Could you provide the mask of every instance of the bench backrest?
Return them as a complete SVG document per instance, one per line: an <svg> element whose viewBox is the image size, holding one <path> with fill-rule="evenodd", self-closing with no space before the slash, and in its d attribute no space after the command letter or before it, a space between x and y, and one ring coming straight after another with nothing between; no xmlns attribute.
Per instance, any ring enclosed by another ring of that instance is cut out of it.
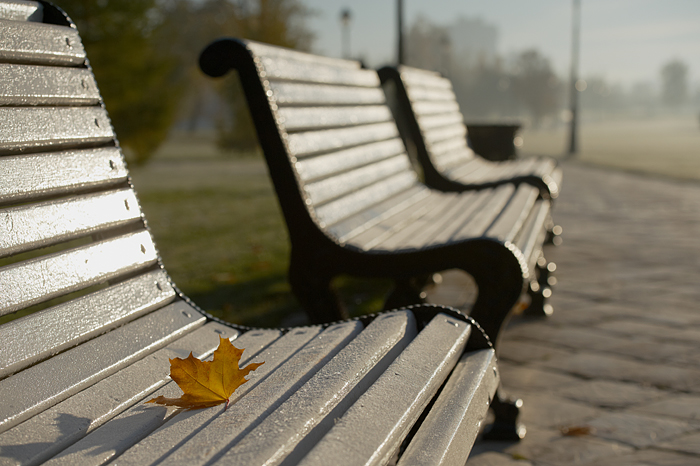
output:
<svg viewBox="0 0 700 466"><path fill-rule="evenodd" d="M294 244L297 236L304 236L306 241L319 227L341 244L347 227L353 217L388 198L419 188L420 184L407 156L376 71L361 68L359 62L322 57L239 39L225 39L209 46L200 59L201 69L213 76L221 76L234 67L239 73L270 171ZM227 58L225 63L219 60L219 55Z"/></svg>
<svg viewBox="0 0 700 466"><path fill-rule="evenodd" d="M467 144L467 130L450 80L436 72L404 66L397 67L385 67L378 71L383 82L396 86L396 92L398 111L397 117L410 133L421 137L412 137L411 142L415 145L418 159L426 172L426 179L432 175L431 171L436 169L440 172L444 172L477 156Z"/></svg>
<svg viewBox="0 0 700 466"><path fill-rule="evenodd" d="M38 361L168 304L176 298L176 293L161 266L155 246L143 220L138 201L130 183L125 163L76 29L60 10L36 2L14 1L0 6L0 325L0 379Z"/></svg>

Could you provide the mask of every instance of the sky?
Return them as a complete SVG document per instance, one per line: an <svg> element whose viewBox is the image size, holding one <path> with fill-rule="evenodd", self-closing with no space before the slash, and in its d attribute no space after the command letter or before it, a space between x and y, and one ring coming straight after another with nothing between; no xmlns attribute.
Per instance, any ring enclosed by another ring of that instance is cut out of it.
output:
<svg viewBox="0 0 700 466"><path fill-rule="evenodd" d="M662 65L673 59L680 59L688 65L690 80L700 86L700 0L581 0L581 44L580 77L601 77L610 83L629 85L640 82L658 82ZM529 48L535 48L550 59L555 70L562 77L568 76L570 67L572 0L404 0L404 26L409 27L420 14L436 25L448 25L458 17L479 18L497 27L499 32L498 53L507 56ZM331 56L341 56L340 14L345 7L351 10L351 52L353 56L362 57L369 66L375 67L395 61L396 52L396 0L301 0L304 4L315 12L307 24L316 37L313 49L316 53Z"/></svg>

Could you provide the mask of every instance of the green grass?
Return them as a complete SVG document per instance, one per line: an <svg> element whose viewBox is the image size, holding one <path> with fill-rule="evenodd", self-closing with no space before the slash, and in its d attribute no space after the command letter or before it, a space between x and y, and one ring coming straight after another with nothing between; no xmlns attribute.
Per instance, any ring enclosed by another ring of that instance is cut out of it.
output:
<svg viewBox="0 0 700 466"><path fill-rule="evenodd" d="M287 279L290 246L284 221L268 176L260 161L219 161L214 162L202 161L193 166L174 167L170 164L154 164L134 172L135 183L143 209L166 268L179 288L205 310L230 322L256 326L277 326L303 323L306 315L292 294ZM391 283L384 281L339 277L336 281L341 298L351 315L379 311Z"/></svg>

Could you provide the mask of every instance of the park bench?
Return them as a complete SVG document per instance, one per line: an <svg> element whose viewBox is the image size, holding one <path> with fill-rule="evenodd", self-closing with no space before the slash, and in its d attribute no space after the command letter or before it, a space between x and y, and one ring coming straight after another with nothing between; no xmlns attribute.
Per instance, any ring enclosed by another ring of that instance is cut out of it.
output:
<svg viewBox="0 0 700 466"><path fill-rule="evenodd" d="M536 268L553 269L541 253L550 215L550 201L542 197L538 188L528 184L503 183L497 186L460 192L446 192L428 187L419 180L410 163L376 71L361 68L359 62L323 57L245 40L223 39L211 43L200 55L200 68L210 76L223 76L232 68L238 72L290 236L291 250L289 277L292 289L315 322L332 321L346 317L331 282L340 275L389 278L396 284L385 305L386 309L423 301L422 287L431 274L449 269L460 269L473 276L479 290L471 312L498 348L498 333L526 288L534 296L530 309L534 314L552 312L543 299L549 294L545 274L538 275Z"/></svg>
<svg viewBox="0 0 700 466"><path fill-rule="evenodd" d="M336 323L280 330L239 327L214 319L179 292L164 269L142 213L124 161L75 26L63 12L47 2L0 1L0 464L103 464L117 459L119 464L179 463L184 464L385 464L397 458L399 464L464 464L499 382L494 350L485 334L473 320L450 308L424 305ZM192 354L204 359L213 353L220 338L228 338L245 350L241 364L265 361L232 396L230 405L189 412L142 404L154 396L177 397L180 391L168 377L168 359Z"/></svg>
<svg viewBox="0 0 700 466"><path fill-rule="evenodd" d="M506 182L529 183L539 188L543 197L553 199L558 196L561 186L562 172L553 159L535 157L497 162L489 161L476 154L467 143L467 129L450 81L436 72L406 66L394 67L386 66L378 71L380 78L395 98L395 114L403 137L414 147L426 184L435 188L450 191L458 191L496 185Z"/></svg>

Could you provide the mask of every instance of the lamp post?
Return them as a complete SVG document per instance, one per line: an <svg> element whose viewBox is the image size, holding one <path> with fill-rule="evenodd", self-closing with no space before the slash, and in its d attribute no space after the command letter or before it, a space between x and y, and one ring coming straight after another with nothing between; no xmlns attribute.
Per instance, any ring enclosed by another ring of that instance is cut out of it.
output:
<svg viewBox="0 0 700 466"><path fill-rule="evenodd" d="M342 54L343 58L349 59L351 57L350 40L350 28L351 14L350 9L346 8L341 11L340 19L342 26Z"/></svg>
<svg viewBox="0 0 700 466"><path fill-rule="evenodd" d="M578 68L580 44L580 0L573 0L572 23L572 41L570 91L570 110L571 114L568 156L573 157L578 151L578 92L576 85L578 78Z"/></svg>
<svg viewBox="0 0 700 466"><path fill-rule="evenodd" d="M397 46L397 64L401 66L404 62L404 49L403 26L403 0L397 0L397 33L398 37Z"/></svg>

